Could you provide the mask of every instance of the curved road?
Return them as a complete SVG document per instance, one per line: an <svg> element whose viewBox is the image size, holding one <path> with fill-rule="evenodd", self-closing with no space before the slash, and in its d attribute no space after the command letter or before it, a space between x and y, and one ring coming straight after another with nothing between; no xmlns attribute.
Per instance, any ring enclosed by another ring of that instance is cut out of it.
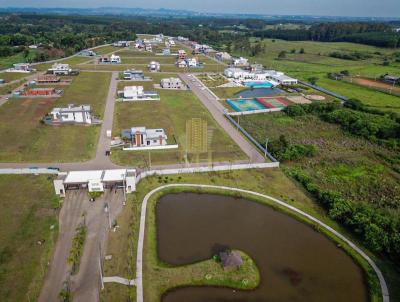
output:
<svg viewBox="0 0 400 302"><path fill-rule="evenodd" d="M390 300L388 288L382 273L375 263L364 251L351 241L328 225L311 215L306 213L299 209L273 197L264 194L242 189L223 186L204 185L194 184L169 184L154 189L147 194L143 200L141 210L139 235L136 266L137 302L144 302L143 291L143 254L145 230L147 205L149 200L154 194L167 188L179 187L183 187L207 189L217 189L238 192L264 198L269 200L300 215L317 224L330 232L350 246L355 251L365 260L368 262L375 272L379 280L381 289L383 302L389 302Z"/></svg>

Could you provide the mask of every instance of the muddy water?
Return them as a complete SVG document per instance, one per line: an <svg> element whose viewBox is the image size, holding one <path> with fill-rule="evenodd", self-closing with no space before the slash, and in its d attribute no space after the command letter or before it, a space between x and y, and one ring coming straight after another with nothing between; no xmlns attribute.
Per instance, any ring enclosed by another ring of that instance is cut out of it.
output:
<svg viewBox="0 0 400 302"><path fill-rule="evenodd" d="M287 215L276 211L267 206L241 199L216 195L181 193L167 195L161 198L156 207L157 227L158 253L161 260L177 266L211 258L214 253L224 246L245 251L256 261L261 274L261 284L256 290L245 292L223 288L203 287L187 287L168 292L163 298L163 302L206 302L247 301L251 302L272 301L316 301L320 302L339 301L368 301L361 269L340 249L331 241L308 226Z"/></svg>

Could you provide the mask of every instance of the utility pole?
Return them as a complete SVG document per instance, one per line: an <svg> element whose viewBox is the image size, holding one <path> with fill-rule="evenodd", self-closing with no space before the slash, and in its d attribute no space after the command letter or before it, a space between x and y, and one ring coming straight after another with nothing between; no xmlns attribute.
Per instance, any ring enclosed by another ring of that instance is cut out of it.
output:
<svg viewBox="0 0 400 302"><path fill-rule="evenodd" d="M267 157L267 152L268 148L267 150L268 146L269 138L267 137L266 139L265 152L264 156Z"/></svg>

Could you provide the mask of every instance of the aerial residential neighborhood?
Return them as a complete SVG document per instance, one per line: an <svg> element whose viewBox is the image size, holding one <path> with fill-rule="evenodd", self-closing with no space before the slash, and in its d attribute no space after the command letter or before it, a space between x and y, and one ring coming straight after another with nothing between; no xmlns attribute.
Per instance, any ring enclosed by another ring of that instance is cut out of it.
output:
<svg viewBox="0 0 400 302"><path fill-rule="evenodd" d="M153 0L143 3L120 0L112 3L95 0L85 3L28 3L18 0L0 3L0 265L0 301L78 302L123 301L150 302L286 301L331 302L400 301L400 51L400 4L396 1L384 0L375 5L369 1L349 0L344 4L332 1L272 1L190 2L169 1L165 8Z"/></svg>

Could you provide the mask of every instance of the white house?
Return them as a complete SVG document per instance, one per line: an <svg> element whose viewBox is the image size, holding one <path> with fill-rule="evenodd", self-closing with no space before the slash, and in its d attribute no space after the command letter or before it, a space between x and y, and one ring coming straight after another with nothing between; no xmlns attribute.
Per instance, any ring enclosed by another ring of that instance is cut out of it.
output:
<svg viewBox="0 0 400 302"><path fill-rule="evenodd" d="M150 72L159 72L161 70L161 66L159 62L153 61L152 60L148 66Z"/></svg>
<svg viewBox="0 0 400 302"><path fill-rule="evenodd" d="M78 54L81 56L85 56L89 57L96 56L96 53L94 51L90 50L83 50Z"/></svg>
<svg viewBox="0 0 400 302"><path fill-rule="evenodd" d="M145 51L152 52L152 45L150 43L146 43L145 46Z"/></svg>
<svg viewBox="0 0 400 302"><path fill-rule="evenodd" d="M50 124L59 124L57 123L64 124L62 123L69 124L93 124L99 122L93 118L91 111L91 105L85 105L75 106L71 103L68 107L58 108L54 108L50 113L50 118L45 117L44 122Z"/></svg>
<svg viewBox="0 0 400 302"><path fill-rule="evenodd" d="M18 64L13 64L13 67L6 70L6 72L14 72L25 73L29 73L33 71L34 71L31 64L27 63L16 63Z"/></svg>
<svg viewBox="0 0 400 302"><path fill-rule="evenodd" d="M136 191L136 170L132 169L114 169L110 170L101 170L81 171L59 172L57 179L53 180L54 187L56 194L64 198L67 190L74 189L88 189L89 192L103 192L107 189L112 190L116 188L121 188L128 194Z"/></svg>
<svg viewBox="0 0 400 302"><path fill-rule="evenodd" d="M176 63L177 67L181 68L185 68L188 67L188 64L186 60L178 60Z"/></svg>
<svg viewBox="0 0 400 302"><path fill-rule="evenodd" d="M178 35L177 40L181 42L185 42L189 41L189 39L185 37L181 36L179 36Z"/></svg>
<svg viewBox="0 0 400 302"><path fill-rule="evenodd" d="M126 86L123 91L118 91L118 95L121 96L123 101L145 101L156 100L160 100L160 98L159 94L155 91L145 91L143 87L144 86Z"/></svg>
<svg viewBox="0 0 400 302"><path fill-rule="evenodd" d="M241 81L243 82L248 80L257 81L269 81L273 84L292 85L297 84L298 80L285 75L283 72L279 72L274 70L267 70L252 72L253 71L244 70L240 68L228 68L223 72L226 77Z"/></svg>
<svg viewBox="0 0 400 302"><path fill-rule="evenodd" d="M69 75L72 71L69 64L57 63L54 63L50 69L48 69L48 73L56 75Z"/></svg>
<svg viewBox="0 0 400 302"><path fill-rule="evenodd" d="M181 89L184 87L183 83L180 78L176 78L170 77L172 78L166 78L162 79L160 84L162 88L171 89Z"/></svg>
<svg viewBox="0 0 400 302"><path fill-rule="evenodd" d="M146 127L134 127L130 129L126 129L122 131L121 136L123 139L128 140L131 144L131 146L138 147L162 146L167 145L167 136L165 133L164 129L146 129Z"/></svg>
<svg viewBox="0 0 400 302"><path fill-rule="evenodd" d="M168 42L170 45L171 46L175 46L176 44L173 38L170 38L169 37Z"/></svg>
<svg viewBox="0 0 400 302"><path fill-rule="evenodd" d="M113 43L113 46L116 47L128 47L130 46L130 42L128 41L117 41Z"/></svg>
<svg viewBox="0 0 400 302"><path fill-rule="evenodd" d="M165 48L162 50L162 54L165 56L167 56L171 55L171 51L170 48Z"/></svg>
<svg viewBox="0 0 400 302"><path fill-rule="evenodd" d="M246 66L250 63L248 63L248 59L243 57L238 57L240 58L233 58L232 60L232 64L235 66Z"/></svg>
<svg viewBox="0 0 400 302"><path fill-rule="evenodd" d="M110 63L116 64L120 64L121 63L121 59L120 56L112 54L110 57Z"/></svg>

